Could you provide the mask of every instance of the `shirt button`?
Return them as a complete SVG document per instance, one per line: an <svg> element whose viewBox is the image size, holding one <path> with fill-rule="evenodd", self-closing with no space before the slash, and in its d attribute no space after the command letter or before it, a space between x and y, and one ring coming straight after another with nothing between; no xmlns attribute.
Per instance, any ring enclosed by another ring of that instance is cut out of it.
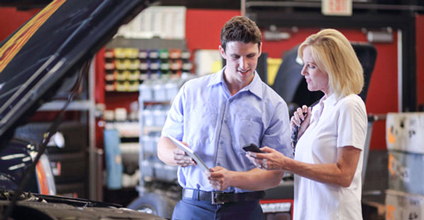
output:
<svg viewBox="0 0 424 220"><path fill-rule="evenodd" d="M222 141L220 141L220 144L223 145L225 143Z"/></svg>

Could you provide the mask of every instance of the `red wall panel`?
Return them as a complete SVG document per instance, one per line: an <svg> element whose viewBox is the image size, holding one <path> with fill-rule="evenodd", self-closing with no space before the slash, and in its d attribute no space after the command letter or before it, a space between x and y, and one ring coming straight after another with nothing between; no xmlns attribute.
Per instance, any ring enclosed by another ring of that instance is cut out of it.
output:
<svg viewBox="0 0 424 220"><path fill-rule="evenodd" d="M23 11L19 11L12 7L0 7L0 41L4 40L7 37L11 34L18 28L40 11L42 9L35 9Z"/></svg>
<svg viewBox="0 0 424 220"><path fill-rule="evenodd" d="M104 47L96 54L95 59L95 102L98 103L105 103L105 89L104 91L105 85L105 75L104 71L105 61L104 57L105 49Z"/></svg>
<svg viewBox="0 0 424 220"><path fill-rule="evenodd" d="M189 49L192 52L198 49L217 49L220 44L220 31L225 22L229 20L232 16L240 15L240 11L236 10L208 10L188 9L186 15L186 33L187 45Z"/></svg>

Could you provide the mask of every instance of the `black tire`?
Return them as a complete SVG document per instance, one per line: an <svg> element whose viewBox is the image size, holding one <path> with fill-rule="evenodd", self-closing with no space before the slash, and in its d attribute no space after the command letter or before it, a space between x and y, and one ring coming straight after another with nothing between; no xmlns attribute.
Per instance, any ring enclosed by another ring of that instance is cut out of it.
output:
<svg viewBox="0 0 424 220"><path fill-rule="evenodd" d="M147 193L132 202L128 206L128 208L142 212L143 212L159 216L163 218L170 219L172 218L173 209L177 203L177 201L173 199L169 198L164 195L157 193Z"/></svg>

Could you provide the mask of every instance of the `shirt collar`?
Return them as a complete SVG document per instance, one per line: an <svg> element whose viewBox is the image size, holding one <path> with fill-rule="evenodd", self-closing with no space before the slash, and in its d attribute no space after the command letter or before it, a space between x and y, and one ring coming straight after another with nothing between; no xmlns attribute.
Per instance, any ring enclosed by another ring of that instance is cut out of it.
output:
<svg viewBox="0 0 424 220"><path fill-rule="evenodd" d="M262 82L260 78L258 73L255 70L255 74L253 79L251 83L244 88L245 89L251 92L258 97L258 98L263 99L262 92Z"/></svg>
<svg viewBox="0 0 424 220"><path fill-rule="evenodd" d="M208 86L213 86L215 85L224 83L223 76L223 74L225 67L224 68L217 72L213 74L211 80L209 81Z"/></svg>
<svg viewBox="0 0 424 220"><path fill-rule="evenodd" d="M336 96L335 94L331 94L329 97L325 98L324 97L320 100L326 105L331 105L333 106L337 104L338 100L336 100Z"/></svg>
<svg viewBox="0 0 424 220"><path fill-rule="evenodd" d="M257 72L255 71L254 77L251 83L249 84L241 90L239 91L249 91L261 99L263 98L262 95L261 91L262 89L261 84L261 80ZM212 86L220 84L222 85L225 83L223 78L223 74L226 67L224 67L224 68L214 74L208 85L208 86Z"/></svg>

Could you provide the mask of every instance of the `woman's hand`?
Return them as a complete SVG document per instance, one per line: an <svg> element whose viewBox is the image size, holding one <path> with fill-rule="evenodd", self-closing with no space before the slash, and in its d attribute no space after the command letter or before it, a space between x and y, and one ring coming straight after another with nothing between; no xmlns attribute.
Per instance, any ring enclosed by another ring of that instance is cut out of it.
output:
<svg viewBox="0 0 424 220"><path fill-rule="evenodd" d="M259 168L261 169L272 170L288 170L287 162L291 159L287 157L274 149L268 147L264 147L260 149L265 152L267 153L264 153L246 152L246 156Z"/></svg>
<svg viewBox="0 0 424 220"><path fill-rule="evenodd" d="M301 109L300 106L294 113L292 117L291 116L291 120L290 127L291 125L291 130L294 131L294 127L297 126L299 127L298 131L297 138L300 138L303 134L309 125L310 123L311 114L311 110L310 106L309 108L305 105L303 105Z"/></svg>

